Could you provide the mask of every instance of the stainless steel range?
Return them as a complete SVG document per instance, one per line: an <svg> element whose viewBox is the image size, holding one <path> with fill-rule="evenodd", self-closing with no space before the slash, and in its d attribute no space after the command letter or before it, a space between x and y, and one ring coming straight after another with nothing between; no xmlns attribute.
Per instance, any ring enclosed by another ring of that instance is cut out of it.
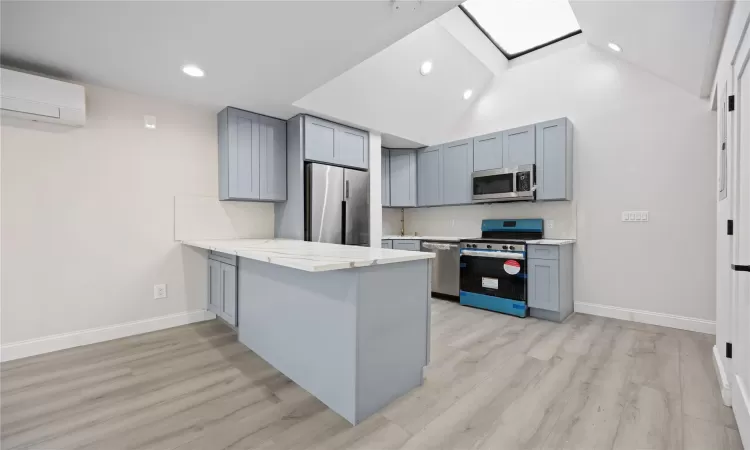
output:
<svg viewBox="0 0 750 450"><path fill-rule="evenodd" d="M482 238L462 240L460 244L460 304L524 317L528 314L527 297L527 269L526 265L527 241L543 238L543 219L525 219L509 220L493 219L482 221Z"/></svg>

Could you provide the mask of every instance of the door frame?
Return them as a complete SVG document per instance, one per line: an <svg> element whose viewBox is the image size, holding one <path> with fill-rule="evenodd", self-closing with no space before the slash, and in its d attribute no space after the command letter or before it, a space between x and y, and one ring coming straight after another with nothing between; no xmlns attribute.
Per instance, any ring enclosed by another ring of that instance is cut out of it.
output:
<svg viewBox="0 0 750 450"><path fill-rule="evenodd" d="M730 255L732 264L750 264L750 249L743 250L741 246L750 240L750 142L742 142L742 126L750 127L750 110L742 111L742 105L746 96L750 97L750 91L742 92L742 77L750 78L750 36L744 34L738 45L731 66L731 81L735 98L735 109L728 119L731 126L728 138L728 146L732 152L728 156L732 162L728 187L732 191L730 208L730 216L735 223L735 232L731 239ZM731 338L734 345L732 367L731 394L734 413L743 442L750 444L750 331L745 323L746 314L750 312L750 274L732 270L730 277L730 287L732 322ZM750 130L747 131L746 138L750 137ZM743 115L747 117L743 122Z"/></svg>

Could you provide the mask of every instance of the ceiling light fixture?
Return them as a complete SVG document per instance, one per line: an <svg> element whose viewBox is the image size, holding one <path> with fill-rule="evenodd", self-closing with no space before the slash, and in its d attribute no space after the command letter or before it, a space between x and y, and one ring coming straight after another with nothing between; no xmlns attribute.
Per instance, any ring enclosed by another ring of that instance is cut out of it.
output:
<svg viewBox="0 0 750 450"><path fill-rule="evenodd" d="M612 50L616 52L621 52L622 50L622 48L618 45L612 42L610 42L609 44L608 42L608 47Z"/></svg>
<svg viewBox="0 0 750 450"><path fill-rule="evenodd" d="M464 90L463 97L466 101L467 100L472 96L473 92L471 89L467 89L465 92Z"/></svg>
<svg viewBox="0 0 750 450"><path fill-rule="evenodd" d="M186 74L192 77L202 77L206 74L205 73L202 69L195 65L190 64L182 66L182 71Z"/></svg>
<svg viewBox="0 0 750 450"><path fill-rule="evenodd" d="M421 66L420 67L420 73L424 76L428 75L431 71L433 66L432 62L428 60L428 61L423 62Z"/></svg>

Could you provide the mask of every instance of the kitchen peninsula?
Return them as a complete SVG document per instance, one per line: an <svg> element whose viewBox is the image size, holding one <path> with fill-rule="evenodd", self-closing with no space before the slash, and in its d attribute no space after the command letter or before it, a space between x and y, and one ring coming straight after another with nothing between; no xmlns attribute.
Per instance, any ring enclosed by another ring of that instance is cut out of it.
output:
<svg viewBox="0 0 750 450"><path fill-rule="evenodd" d="M241 342L299 385L353 424L357 424L413 388L422 384L422 370L429 360L430 306L430 263L435 254L418 252L278 239L184 241L185 245L237 256L238 335Z"/></svg>

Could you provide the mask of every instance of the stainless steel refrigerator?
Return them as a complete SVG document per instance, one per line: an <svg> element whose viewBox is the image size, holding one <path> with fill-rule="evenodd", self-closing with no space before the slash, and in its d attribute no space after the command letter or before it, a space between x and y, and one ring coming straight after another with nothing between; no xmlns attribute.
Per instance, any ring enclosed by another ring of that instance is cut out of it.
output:
<svg viewBox="0 0 750 450"><path fill-rule="evenodd" d="M352 245L369 246L369 172L315 163L305 163L305 240L309 241Z"/></svg>

